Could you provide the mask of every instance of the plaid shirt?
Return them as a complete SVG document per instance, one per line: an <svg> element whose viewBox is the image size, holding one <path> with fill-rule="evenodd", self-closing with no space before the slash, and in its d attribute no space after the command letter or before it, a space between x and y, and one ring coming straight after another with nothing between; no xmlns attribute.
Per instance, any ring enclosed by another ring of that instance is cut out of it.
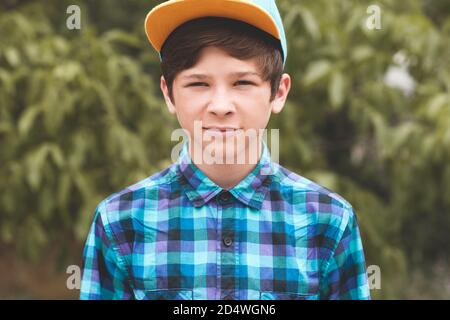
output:
<svg viewBox="0 0 450 320"><path fill-rule="evenodd" d="M355 214L350 204L338 195L288 170L272 161L266 144L256 167L239 184L227 191L218 186L193 164L189 155L186 141L176 163L166 169L106 198L97 207L84 251L81 299L279 299L370 299L363 249Z"/></svg>

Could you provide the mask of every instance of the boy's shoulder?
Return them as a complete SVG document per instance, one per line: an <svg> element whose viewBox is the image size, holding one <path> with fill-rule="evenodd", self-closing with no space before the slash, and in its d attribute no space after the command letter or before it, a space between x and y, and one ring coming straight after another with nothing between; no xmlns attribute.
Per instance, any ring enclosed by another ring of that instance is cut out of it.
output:
<svg viewBox="0 0 450 320"><path fill-rule="evenodd" d="M145 201L148 200L157 200L158 193L170 192L173 188L172 183L177 177L176 164L173 164L168 167L145 178L123 189L108 196L99 203L96 210L102 216L103 224L113 223L119 220L125 220L132 213L133 209L148 208L152 201Z"/></svg>
<svg viewBox="0 0 450 320"><path fill-rule="evenodd" d="M149 176L119 191L114 193L107 197L104 201L109 202L115 202L128 197L132 194L137 192L141 192L144 190L163 188L167 185L171 184L174 179L177 178L176 168L176 164L172 164L164 169Z"/></svg>
<svg viewBox="0 0 450 320"><path fill-rule="evenodd" d="M330 202L340 207L352 209L351 205L344 197L312 180L309 179L278 164L274 164L276 175L276 180L279 184L281 189L283 189L299 194L304 194L307 199L316 199L325 202Z"/></svg>
<svg viewBox="0 0 450 320"><path fill-rule="evenodd" d="M274 163L275 172L275 180L280 190L294 205L298 205L305 208L303 209L308 213L316 213L317 215L326 216L347 220L354 218L355 214L353 207L346 199L337 193L323 186L318 183L307 178L280 165Z"/></svg>

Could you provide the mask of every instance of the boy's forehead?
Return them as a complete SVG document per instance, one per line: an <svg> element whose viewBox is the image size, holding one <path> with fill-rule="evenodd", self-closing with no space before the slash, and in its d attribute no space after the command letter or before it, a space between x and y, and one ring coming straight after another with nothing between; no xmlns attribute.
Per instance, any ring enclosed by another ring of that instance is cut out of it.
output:
<svg viewBox="0 0 450 320"><path fill-rule="evenodd" d="M197 63L193 66L180 72L180 77L185 78L207 78L213 76L214 74L218 74L231 77L255 76L262 78L260 71L254 59L242 60L231 56L221 49L213 47L208 47L203 49L199 56ZM211 67L212 64L214 68Z"/></svg>

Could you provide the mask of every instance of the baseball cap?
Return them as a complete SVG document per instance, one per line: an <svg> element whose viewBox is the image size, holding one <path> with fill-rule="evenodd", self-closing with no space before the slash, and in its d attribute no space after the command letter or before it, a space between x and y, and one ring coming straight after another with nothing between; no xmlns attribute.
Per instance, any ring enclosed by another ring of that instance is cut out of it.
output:
<svg viewBox="0 0 450 320"><path fill-rule="evenodd" d="M153 8L147 15L145 21L145 30L147 37L154 49L158 52L161 60L161 49L165 41L176 28L185 22L198 18L209 16L214 16L238 20L250 24L271 35L280 41L283 58L283 64L285 64L287 55L287 43L284 29L281 17L278 9L275 0L170 0L162 3Z"/></svg>

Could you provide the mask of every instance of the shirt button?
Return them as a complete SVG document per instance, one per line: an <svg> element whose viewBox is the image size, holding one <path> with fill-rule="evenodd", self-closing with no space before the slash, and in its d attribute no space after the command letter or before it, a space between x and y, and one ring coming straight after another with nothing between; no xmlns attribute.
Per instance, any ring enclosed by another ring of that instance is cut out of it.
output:
<svg viewBox="0 0 450 320"><path fill-rule="evenodd" d="M231 195L228 191L224 191L220 193L218 198L219 202L219 203L224 204L228 203L231 199Z"/></svg>
<svg viewBox="0 0 450 320"><path fill-rule="evenodd" d="M228 247L232 245L233 241L231 237L230 237L227 236L223 238L223 242L226 247Z"/></svg>

